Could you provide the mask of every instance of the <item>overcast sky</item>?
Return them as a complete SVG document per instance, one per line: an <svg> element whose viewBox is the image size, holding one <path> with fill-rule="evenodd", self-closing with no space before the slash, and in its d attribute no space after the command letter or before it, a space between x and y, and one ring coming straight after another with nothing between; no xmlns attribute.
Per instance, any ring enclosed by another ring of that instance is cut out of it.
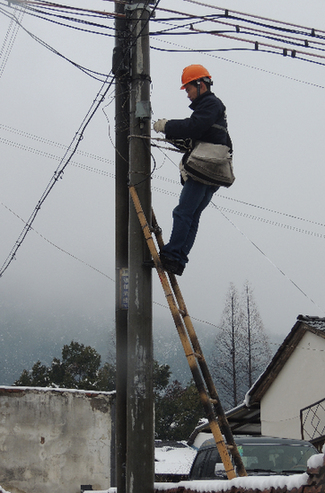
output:
<svg viewBox="0 0 325 493"><path fill-rule="evenodd" d="M201 53L151 50L152 106L153 118L182 118L190 115L186 94L180 90L180 76L184 66L197 62L207 67L214 80L213 90L227 107L229 129L234 145L235 184L229 189L220 189L209 208L203 213L199 234L180 284L190 312L194 318L217 325L220 320L229 283L234 283L240 292L246 280L250 282L267 333L284 338L294 324L298 314L324 316L325 169L324 165L325 145L324 132L325 58L318 58L318 64L260 51L232 50L252 46L232 39L205 34L185 35L151 36L151 47L163 49L201 49ZM33 37L20 27L17 31L7 14L15 11L0 1L1 63L0 72L1 98L0 143L1 147L0 214L0 266L4 262L51 179L54 172L101 88L101 82L89 76L45 47L44 42L75 63L104 74L110 73L114 37L91 34L62 26L16 11L22 25ZM114 328L114 200L114 85L89 125L76 155L45 201L17 255L0 280L2 311L13 320L18 312L35 321L38 315L51 326L60 323L61 331L69 333L69 321L74 314L89 325L89 332L97 323ZM262 2L258 0L230 0L217 5L223 8L325 31L325 5L319 0L305 2L293 0ZM177 168L179 157L177 153L153 149L156 165L152 180L153 206L167 242L171 226L171 211L177 203L181 188ZM172 326L157 276L154 272L154 322L164 317ZM70 0L69 5L108 11L114 11L113 2L97 0ZM195 3L178 1L176 9L198 15L211 15L215 10ZM159 8L175 9L175 1L160 0ZM174 14L157 10L156 19L174 18ZM161 30L167 23L151 22L151 31ZM207 29L210 25L202 23L197 28ZM171 20L168 27L177 26L177 21ZM114 20L105 23L114 28ZM91 333L86 341L91 344Z"/></svg>

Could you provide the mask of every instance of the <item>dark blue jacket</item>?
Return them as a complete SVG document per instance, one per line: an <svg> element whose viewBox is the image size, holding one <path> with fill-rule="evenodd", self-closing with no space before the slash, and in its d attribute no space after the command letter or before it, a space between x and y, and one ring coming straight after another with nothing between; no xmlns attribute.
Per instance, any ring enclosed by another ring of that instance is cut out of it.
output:
<svg viewBox="0 0 325 493"><path fill-rule="evenodd" d="M194 100L189 107L193 110L191 117L180 120L173 119L167 122L165 128L166 138L171 140L174 139L181 139L192 138L194 144L196 140L218 144L224 144L232 148L230 139L227 133L223 130L212 127L214 123L222 126L227 130L227 125L225 107L221 100L215 96L212 92L207 91Z"/></svg>

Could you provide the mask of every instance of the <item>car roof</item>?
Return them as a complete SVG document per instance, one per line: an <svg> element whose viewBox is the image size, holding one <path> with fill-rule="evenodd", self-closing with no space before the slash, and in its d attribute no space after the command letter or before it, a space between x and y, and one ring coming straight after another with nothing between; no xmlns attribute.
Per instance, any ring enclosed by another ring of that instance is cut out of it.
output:
<svg viewBox="0 0 325 493"><path fill-rule="evenodd" d="M233 437L236 445L295 445L307 446L315 447L309 442L304 440L284 438L277 437L257 436L245 436L242 435ZM199 448L199 450L215 447L216 443L214 437L204 441Z"/></svg>

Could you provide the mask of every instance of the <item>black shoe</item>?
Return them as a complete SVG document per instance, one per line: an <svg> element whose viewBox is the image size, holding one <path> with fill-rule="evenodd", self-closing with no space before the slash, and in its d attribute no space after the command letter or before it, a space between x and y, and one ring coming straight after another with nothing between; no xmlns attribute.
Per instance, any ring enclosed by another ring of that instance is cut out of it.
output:
<svg viewBox="0 0 325 493"><path fill-rule="evenodd" d="M160 259L162 263L164 270L173 274L181 276L183 273L185 267L178 261L176 259L172 259L168 257L163 254L160 254Z"/></svg>
<svg viewBox="0 0 325 493"><path fill-rule="evenodd" d="M155 264L153 260L153 259L149 260L143 262L143 266L150 268L155 268Z"/></svg>

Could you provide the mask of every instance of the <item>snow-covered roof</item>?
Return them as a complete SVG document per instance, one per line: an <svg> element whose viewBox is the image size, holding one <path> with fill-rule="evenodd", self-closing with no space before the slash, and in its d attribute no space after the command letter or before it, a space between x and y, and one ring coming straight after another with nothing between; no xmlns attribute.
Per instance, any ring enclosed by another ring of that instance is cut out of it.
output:
<svg viewBox="0 0 325 493"><path fill-rule="evenodd" d="M193 461L196 454L196 450L189 446L185 441L173 442L155 441L155 473L160 474L187 475L189 472Z"/></svg>
<svg viewBox="0 0 325 493"><path fill-rule="evenodd" d="M296 320L303 322L308 325L308 326L317 330L325 333L325 318L322 318L314 316L309 316L299 315Z"/></svg>

